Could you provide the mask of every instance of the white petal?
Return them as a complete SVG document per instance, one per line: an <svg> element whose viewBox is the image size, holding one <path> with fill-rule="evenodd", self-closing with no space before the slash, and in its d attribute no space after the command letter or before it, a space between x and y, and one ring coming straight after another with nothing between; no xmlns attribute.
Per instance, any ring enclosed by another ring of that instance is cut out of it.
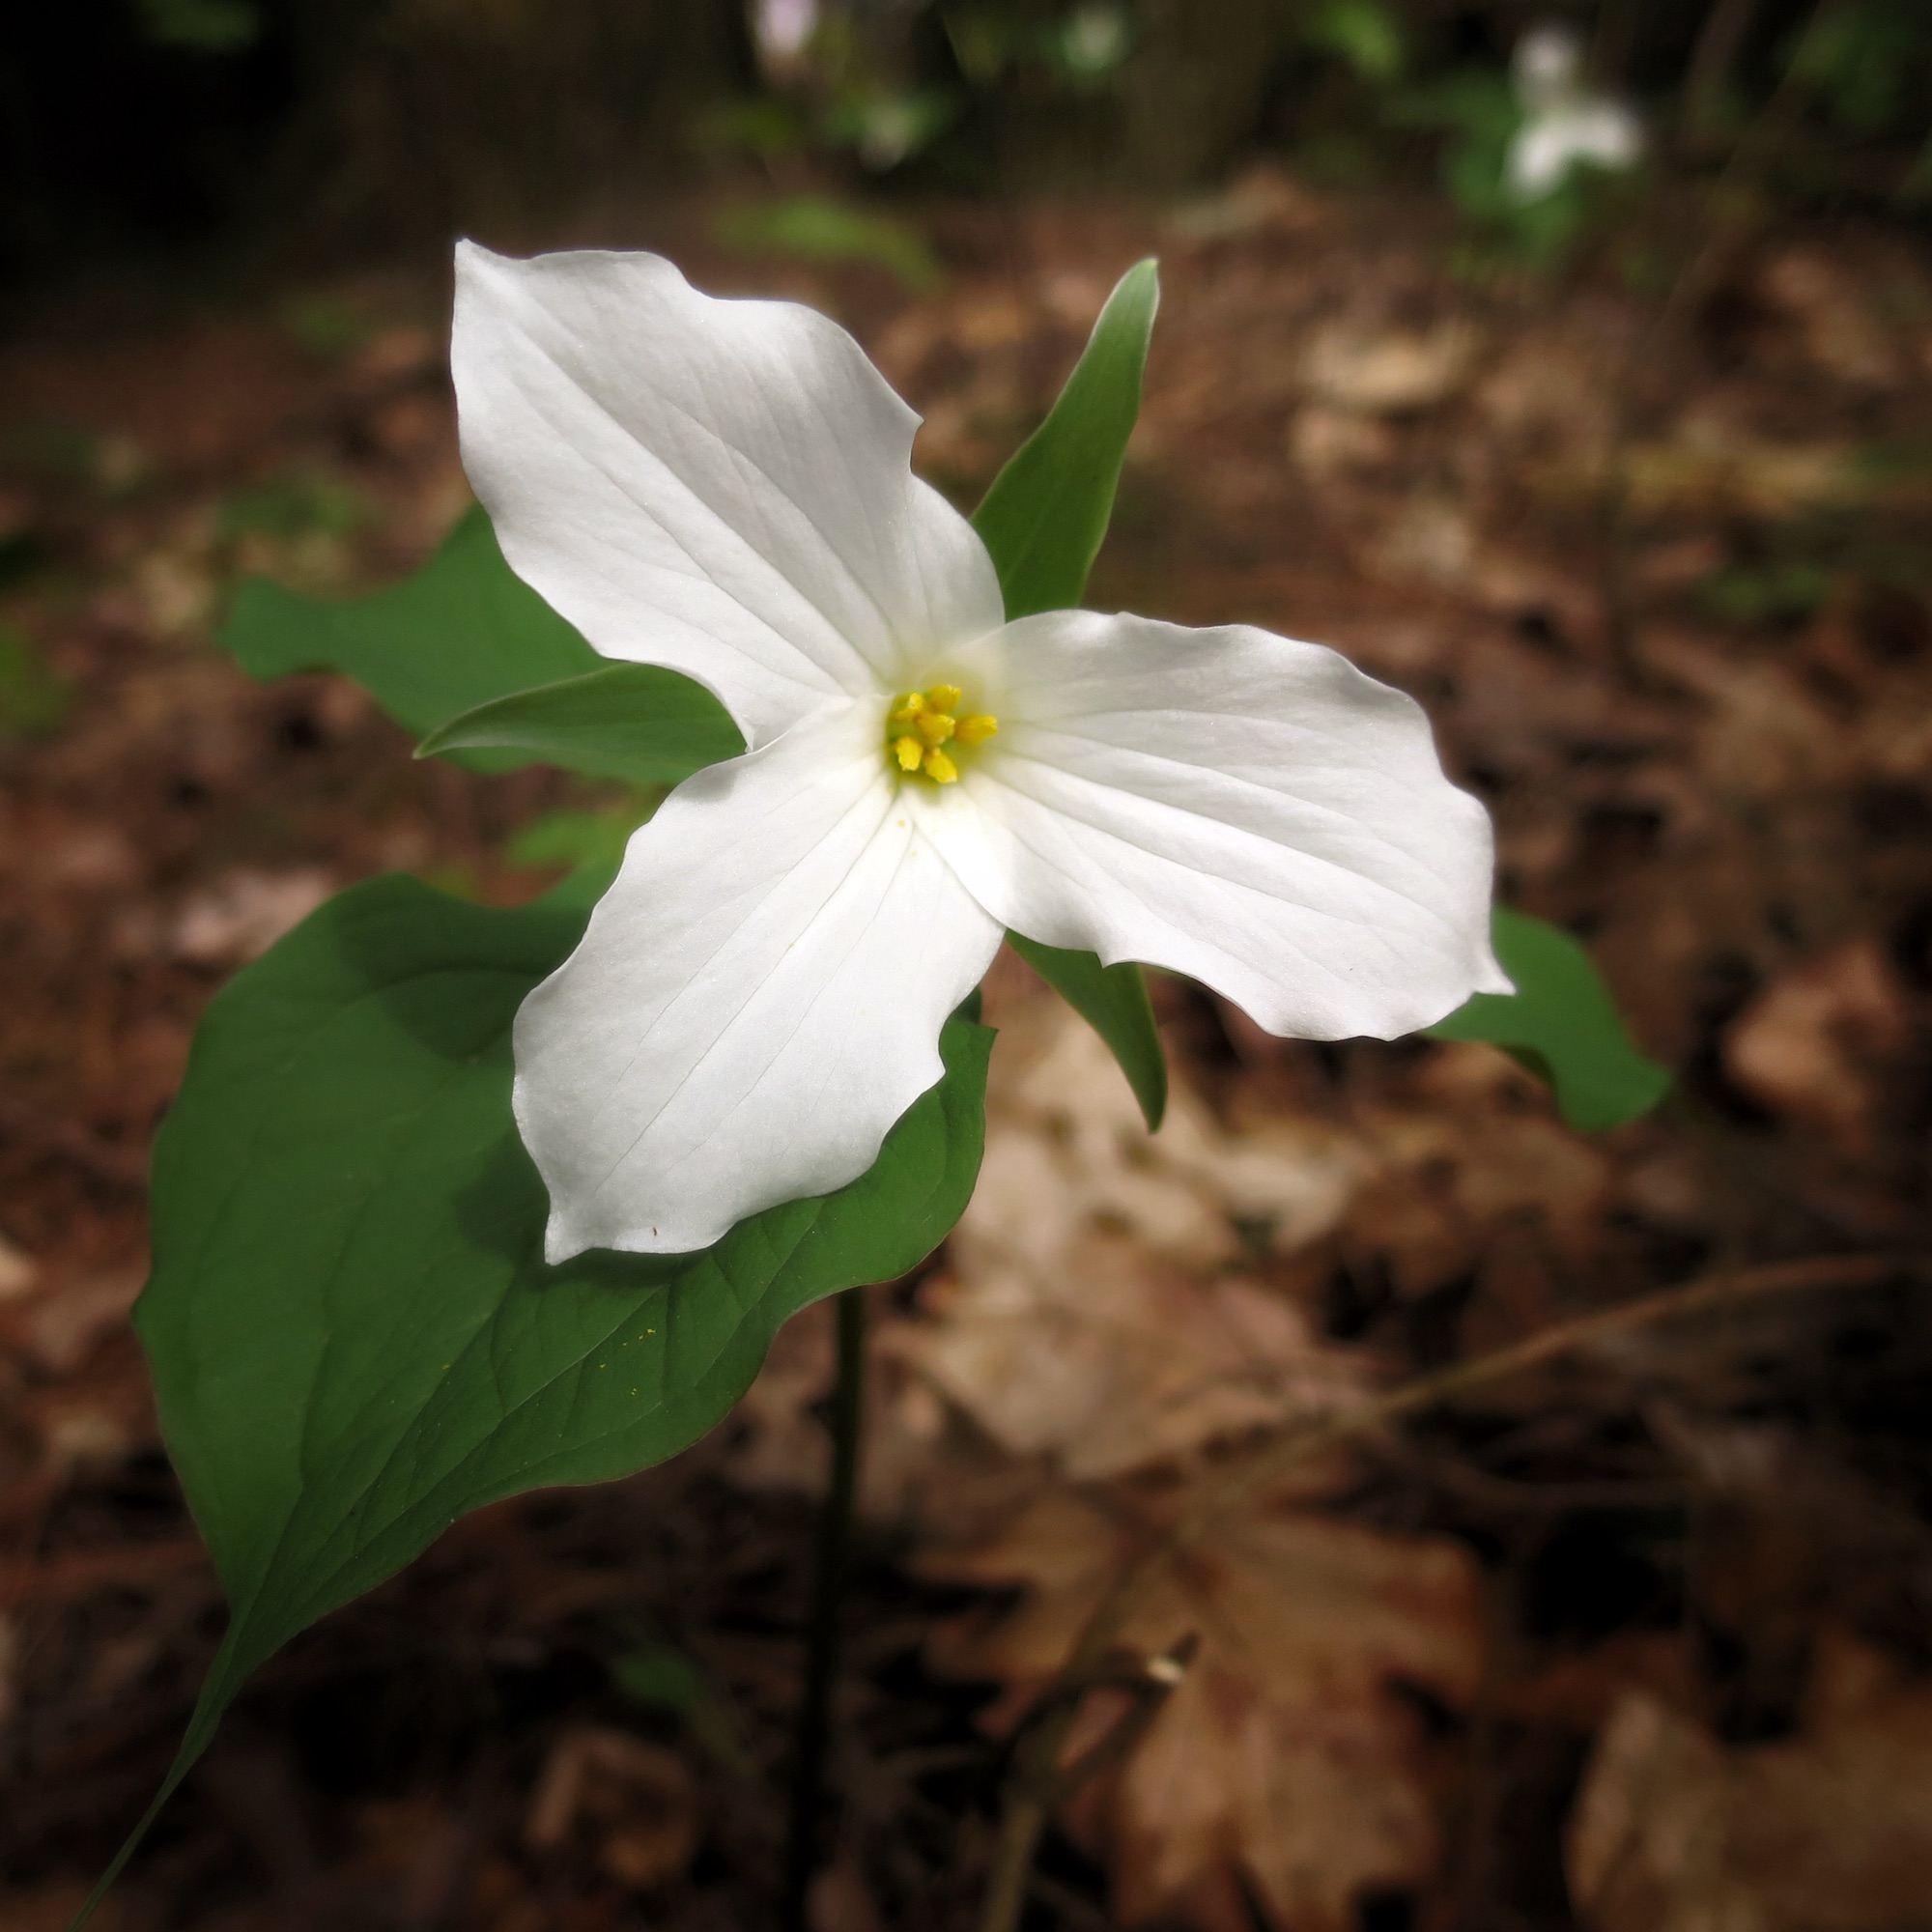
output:
<svg viewBox="0 0 1932 1932"><path fill-rule="evenodd" d="M465 465L513 568L609 657L671 666L712 688L756 747L831 700L899 687L903 665L997 626L1004 613L993 565L970 526L909 471L916 417L837 324L795 303L714 299L692 289L672 265L653 255L580 251L515 261L459 243L452 359Z"/></svg>
<svg viewBox="0 0 1932 1932"><path fill-rule="evenodd" d="M1395 1037L1443 1017L1475 991L1511 991L1490 950L1492 836L1485 809L1443 777L1425 716L1410 698L1364 675L1332 651L1242 626L1194 631L1147 619L1071 611L1029 617L981 641L965 666L1002 722L961 784L944 791L907 786L923 825L987 911L1027 937L1182 971L1226 994L1271 1033L1305 1037Z"/></svg>
<svg viewBox="0 0 1932 1932"><path fill-rule="evenodd" d="M997 950L1002 928L975 902L915 827L883 765L878 707L857 704L803 724L771 746L694 776L633 836L619 879L596 908L580 948L522 1006L515 1028L515 1116L552 1196L547 1251L553 1263L590 1246L680 1253L711 1244L742 1217L777 1203L836 1189L869 1168L891 1124L943 1072L936 1043L942 1022L978 980Z"/></svg>
<svg viewBox="0 0 1932 1932"><path fill-rule="evenodd" d="M1505 156L1504 177L1512 195L1520 201L1534 201L1561 186L1578 162L1588 161L1612 172L1627 169L1641 158L1644 143L1643 126L1627 106L1607 97L1588 97L1564 101L1527 119L1512 138Z"/></svg>

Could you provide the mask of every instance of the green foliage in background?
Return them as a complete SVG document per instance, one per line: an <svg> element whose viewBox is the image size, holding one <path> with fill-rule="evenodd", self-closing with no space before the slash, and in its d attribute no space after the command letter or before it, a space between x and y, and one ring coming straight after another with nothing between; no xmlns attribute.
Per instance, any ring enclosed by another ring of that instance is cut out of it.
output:
<svg viewBox="0 0 1932 1932"><path fill-rule="evenodd" d="M25 635L9 628L0 628L0 745L9 740L39 737L56 728L65 719L71 707L72 694L67 683L52 672Z"/></svg>
<svg viewBox="0 0 1932 1932"><path fill-rule="evenodd" d="M189 49L207 54L226 54L247 49L259 40L263 21L251 0L137 0L139 18L149 38L159 44Z"/></svg>
<svg viewBox="0 0 1932 1932"><path fill-rule="evenodd" d="M715 227L720 240L740 252L824 263L867 262L886 269L909 289L922 292L935 288L941 279L939 264L922 236L906 224L827 196L798 196L728 210L719 216Z"/></svg>
<svg viewBox="0 0 1932 1932"><path fill-rule="evenodd" d="M226 540L259 537L293 539L313 535L344 537L352 534L367 521L371 507L362 496L343 481L319 470L297 470L235 493L221 506L217 521L217 535Z"/></svg>
<svg viewBox="0 0 1932 1932"><path fill-rule="evenodd" d="M1365 82L1387 85L1401 78L1407 62L1406 35L1399 18L1379 0L1326 0L1310 14L1303 36L1309 45L1339 57Z"/></svg>
<svg viewBox="0 0 1932 1932"><path fill-rule="evenodd" d="M1795 77L1815 91L1826 118L1853 135L1872 136L1908 131L1924 122L1932 81L1932 10L1917 0L1845 0L1825 9L1787 43L1785 57Z"/></svg>
<svg viewBox="0 0 1932 1932"><path fill-rule="evenodd" d="M664 1642L647 1642L627 1650L614 1659L610 1671L615 1688L633 1706L676 1717L693 1743L715 1769L735 1779L747 1776L752 1767L726 1694L714 1678L687 1654Z"/></svg>

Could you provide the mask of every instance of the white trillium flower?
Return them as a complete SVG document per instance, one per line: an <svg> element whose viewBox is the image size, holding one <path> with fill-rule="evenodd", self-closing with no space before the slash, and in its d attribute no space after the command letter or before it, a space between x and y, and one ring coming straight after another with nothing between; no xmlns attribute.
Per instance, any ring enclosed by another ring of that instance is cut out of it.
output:
<svg viewBox="0 0 1932 1932"><path fill-rule="evenodd" d="M797 62L806 50L818 25L819 12L818 0L755 0L752 10L752 30L754 46L761 58L781 66Z"/></svg>
<svg viewBox="0 0 1932 1932"><path fill-rule="evenodd" d="M1512 60L1512 83L1524 111L1523 121L1512 138L1504 161L1504 181L1512 196L1522 204L1539 200L1560 188L1578 165L1591 165L1614 172L1634 167L1643 155L1644 135L1641 121L1628 105L1611 96L1587 92L1581 84L1583 49L1573 30L1550 22L1528 31L1519 43Z"/></svg>
<svg viewBox="0 0 1932 1932"><path fill-rule="evenodd" d="M743 729L749 751L686 780L639 831L575 953L526 1000L515 1026L515 1117L552 1197L546 1252L554 1263L589 1247L674 1253L707 1246L751 1212L845 1185L871 1165L891 1125L941 1076L940 1026L982 977L1009 927L1042 943L1169 968L1215 987L1278 1036L1394 1037L1443 1017L1475 991L1510 991L1490 949L1492 832L1483 807L1444 779L1423 712L1328 649L1240 625L1193 630L1136 616L1060 611L1007 623L993 563L975 530L909 468L917 418L836 323L789 302L708 298L654 255L583 252L513 260L461 245L452 355L465 464L512 567L609 658L672 667L714 691Z"/></svg>

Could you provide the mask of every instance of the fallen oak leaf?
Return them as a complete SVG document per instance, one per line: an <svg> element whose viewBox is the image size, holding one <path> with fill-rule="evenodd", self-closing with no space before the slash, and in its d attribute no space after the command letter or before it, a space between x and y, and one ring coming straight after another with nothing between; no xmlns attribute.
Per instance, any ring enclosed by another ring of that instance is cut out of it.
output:
<svg viewBox="0 0 1932 1932"><path fill-rule="evenodd" d="M1473 1696L1482 1659L1473 1564L1462 1547L1441 1539L1407 1540L1275 1502L1174 1566L1141 1600L1120 1634L1122 1648L1158 1659L1196 1634L1200 1652L1151 1721L1133 1757L1074 1799L1068 1826L1111 1865L1116 1914L1126 1926L1177 1918L1209 1932L1249 1924L1241 1897L1251 1893L1275 1924L1301 1932L1343 1932L1364 1891L1426 1880L1439 1857L1439 1833L1426 1784L1421 1715L1399 1687L1412 1687L1454 1709ZM1026 1588L1019 1607L993 1623L957 1623L934 1639L937 1667L1007 1686L992 1719L1010 1721L1065 1662L1092 1612L1143 1536L1121 1510L1057 1487L1045 1492L998 1537L971 1550L929 1555L921 1567L943 1580ZM1071 1762L1119 1718L1118 1696L1091 1700L1061 1755Z"/></svg>
<svg viewBox="0 0 1932 1932"><path fill-rule="evenodd" d="M892 1332L889 1346L1010 1455L1049 1455L1075 1480L1108 1476L1184 1456L1213 1440L1331 1410L1362 1396L1365 1372L1353 1353L1320 1343L1299 1308L1249 1273L1257 1245L1293 1252L1321 1236L1344 1212L1364 1156L1343 1135L1285 1122L1246 1133L1223 1130L1194 1094L1177 1081L1161 1134L1151 1137L1103 1043L1058 1002L1037 1001L1002 1015L1002 1037L989 1084L987 1146L977 1191L950 1244L953 1278L925 1295L926 1322Z"/></svg>
<svg viewBox="0 0 1932 1932"><path fill-rule="evenodd" d="M1926 1924L1926 1877L1932 1870L1932 1687L1853 1638L1827 1631L1817 1649L1804 1725L1799 1738L1744 1747L1728 1747L1647 1690L1629 1690L1602 1732L1570 1825L1566 1861L1573 1898L1592 1932L1702 1932L1719 1926L1742 1932L1898 1932Z"/></svg>

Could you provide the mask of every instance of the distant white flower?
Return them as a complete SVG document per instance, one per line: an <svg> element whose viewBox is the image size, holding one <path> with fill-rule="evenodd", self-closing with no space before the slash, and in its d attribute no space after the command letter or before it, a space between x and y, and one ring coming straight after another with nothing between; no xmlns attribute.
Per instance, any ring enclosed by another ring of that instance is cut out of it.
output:
<svg viewBox="0 0 1932 1932"><path fill-rule="evenodd" d="M513 566L608 657L670 666L710 687L741 724L750 750L683 782L638 834L576 952L524 1003L515 1031L517 1121L551 1193L550 1259L594 1246L670 1253L707 1245L753 1210L841 1186L868 1168L893 1122L940 1077L939 1028L986 970L1006 930L1193 975L1282 1036L1398 1036L1444 1016L1473 992L1509 989L1489 949L1492 835L1484 809L1443 778L1422 711L1327 649L1239 625L1195 631L1134 616L1058 611L1006 624L994 565L973 528L909 469L916 417L835 323L792 303L710 299L649 254L573 253L512 261L466 243L459 250L453 357L465 463Z"/></svg>
<svg viewBox="0 0 1932 1932"><path fill-rule="evenodd" d="M1070 71L1084 78L1098 78L1121 65L1130 49L1131 36L1127 18L1122 8L1094 2L1078 7L1065 22L1061 37L1062 56Z"/></svg>
<svg viewBox="0 0 1932 1932"><path fill-rule="evenodd" d="M779 66L792 64L802 55L816 29L820 11L818 0L754 0L752 9L752 30L754 46L762 61Z"/></svg>
<svg viewBox="0 0 1932 1932"><path fill-rule="evenodd" d="M1525 118L1512 139L1505 158L1504 181L1514 199L1525 203L1539 200L1562 186L1578 165L1592 165L1611 171L1627 170L1640 159L1645 145L1642 125L1631 107L1607 95L1586 92L1581 85L1582 47L1570 28L1549 22L1528 31L1519 43L1512 63L1512 80Z"/></svg>
<svg viewBox="0 0 1932 1932"><path fill-rule="evenodd" d="M1578 91L1583 63L1583 47L1577 33L1568 25L1546 21L1526 31L1518 42L1511 62L1511 79L1520 101L1528 112L1574 97Z"/></svg>

